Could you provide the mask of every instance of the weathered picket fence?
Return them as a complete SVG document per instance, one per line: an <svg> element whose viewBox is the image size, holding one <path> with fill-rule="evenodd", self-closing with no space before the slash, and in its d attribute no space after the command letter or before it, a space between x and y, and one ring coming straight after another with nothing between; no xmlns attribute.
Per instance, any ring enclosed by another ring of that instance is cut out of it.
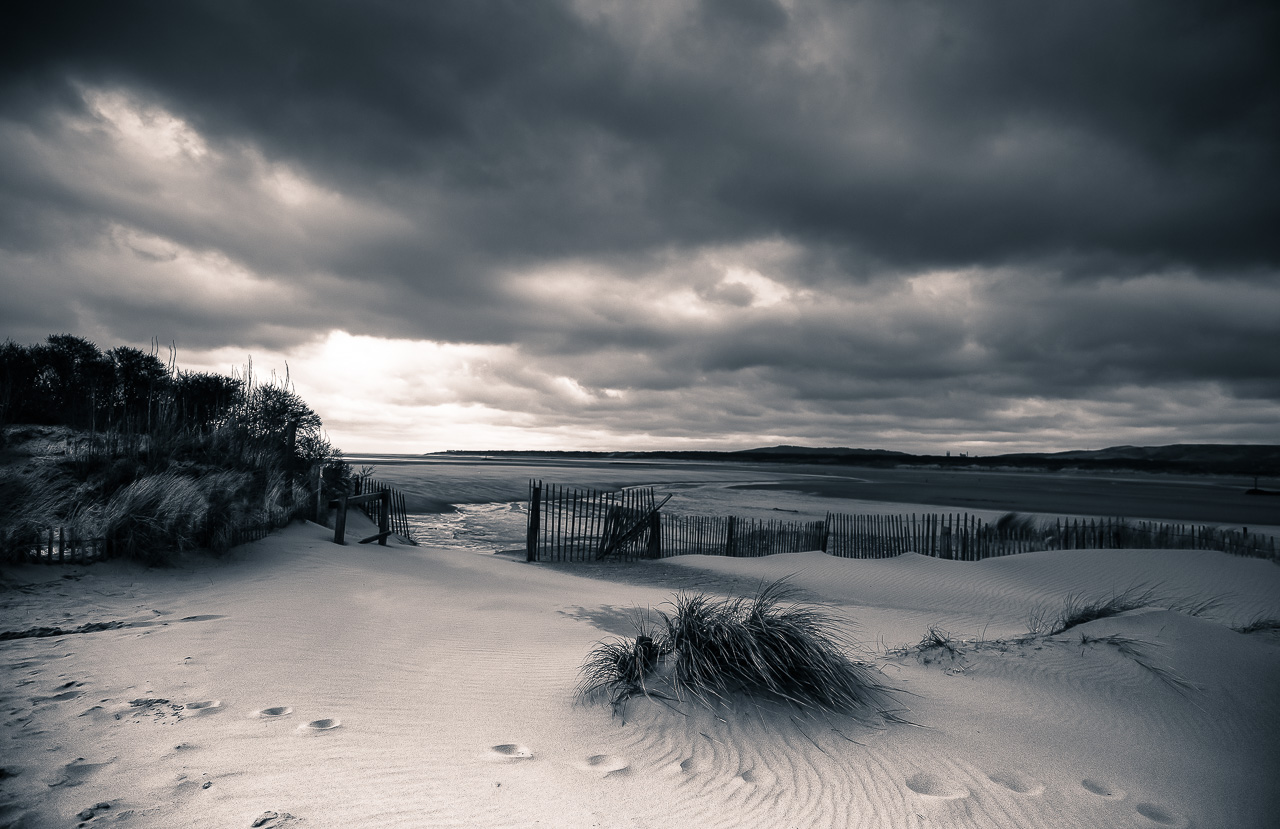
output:
<svg viewBox="0 0 1280 829"><path fill-rule="evenodd" d="M0 542L0 549L4 559L16 563L57 564L88 564L116 557L116 552L110 540L102 537L82 538L70 532L64 527L50 527L20 539L11 536ZM219 548L228 548L256 541L268 535L280 525L276 521L219 529L216 539L206 536L200 539L201 543Z"/></svg>
<svg viewBox="0 0 1280 829"><path fill-rule="evenodd" d="M359 497L382 492L388 493L386 499L369 499L359 503L361 510L375 523L383 527L385 514L385 525L389 531L413 543L410 526L407 515L406 499L403 493L389 485L366 476L358 476L353 479L351 497Z"/></svg>
<svg viewBox="0 0 1280 829"><path fill-rule="evenodd" d="M1190 549L1216 550L1243 556L1277 559L1276 537L1214 526L1137 521L1111 517L1041 521L1009 514L994 522L968 513L889 515L828 513L824 521L755 520L729 516L694 516L663 513L651 487L608 492L530 481L530 504L526 543L528 561L632 560L693 554L744 557L816 550L847 558L886 558L910 552L947 559L969 561L1033 551L1072 549Z"/></svg>
<svg viewBox="0 0 1280 829"><path fill-rule="evenodd" d="M81 538L69 533L64 527L47 529L33 536L21 540L6 538L2 546L6 552L6 557L15 562L24 562L58 564L84 564L109 558L109 548L104 538Z"/></svg>
<svg viewBox="0 0 1280 829"><path fill-rule="evenodd" d="M531 481L526 543L527 561L590 561L603 559L624 560L658 557L661 532L656 520L658 514L653 488L636 488L610 492Z"/></svg>
<svg viewBox="0 0 1280 829"><path fill-rule="evenodd" d="M691 554L749 557L764 556L787 552L796 552L825 549L826 533L824 521L799 522L795 521L745 519L732 516L694 516L662 514L660 553L661 557Z"/></svg>
<svg viewBox="0 0 1280 829"><path fill-rule="evenodd" d="M1051 523L1022 519L989 521L964 513L960 514L886 515L856 515L828 514L826 552L836 556L856 558L882 558L909 552L956 560L975 560L1033 551L1079 549L1190 549L1215 550L1248 557L1277 558L1276 537L1216 526L1135 521L1114 517L1079 519L1056 519Z"/></svg>

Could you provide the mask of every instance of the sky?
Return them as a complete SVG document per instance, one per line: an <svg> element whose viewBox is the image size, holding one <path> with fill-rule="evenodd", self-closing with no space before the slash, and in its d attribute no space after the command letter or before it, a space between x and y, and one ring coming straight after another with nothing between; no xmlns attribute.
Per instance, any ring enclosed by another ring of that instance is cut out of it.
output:
<svg viewBox="0 0 1280 829"><path fill-rule="evenodd" d="M460 0L124 2L39 4L0 40L0 338L28 344L67 331L108 347L175 347L181 369L285 374L323 420L333 443L349 453L506 449L736 449L784 444L987 454L1181 443L1280 443L1280 6L1272 2L937 0Z"/></svg>

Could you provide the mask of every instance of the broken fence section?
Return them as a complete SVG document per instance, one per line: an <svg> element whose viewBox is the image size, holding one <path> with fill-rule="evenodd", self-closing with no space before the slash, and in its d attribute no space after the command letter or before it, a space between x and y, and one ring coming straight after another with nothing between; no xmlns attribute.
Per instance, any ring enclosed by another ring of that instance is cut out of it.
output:
<svg viewBox="0 0 1280 829"><path fill-rule="evenodd" d="M390 485L366 476L356 476L353 480L350 496L357 497L382 492L389 493L386 500L375 499L361 502L358 507L379 527L385 526L393 533L412 544L416 544L411 535L411 528L408 520L406 500L404 494ZM387 511L384 525L383 511Z"/></svg>
<svg viewBox="0 0 1280 829"><path fill-rule="evenodd" d="M617 560L658 557L657 542L660 535L653 530L658 513L653 488L636 488L611 492L531 481L526 543L527 561L591 561L604 559Z"/></svg>

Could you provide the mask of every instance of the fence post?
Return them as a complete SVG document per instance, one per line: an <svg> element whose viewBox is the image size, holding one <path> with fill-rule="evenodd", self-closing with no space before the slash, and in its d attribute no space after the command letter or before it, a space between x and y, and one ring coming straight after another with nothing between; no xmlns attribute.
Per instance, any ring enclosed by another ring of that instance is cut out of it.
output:
<svg viewBox="0 0 1280 829"><path fill-rule="evenodd" d="M649 529L648 552L649 558L658 559L662 557L662 532L661 515L660 511L655 510L650 515L649 519L650 525Z"/></svg>
<svg viewBox="0 0 1280 829"><path fill-rule="evenodd" d="M540 527L540 504L542 487L540 482L536 483L531 481L531 490L529 514L526 541L526 561L531 562L537 561L538 553L538 539Z"/></svg>
<svg viewBox="0 0 1280 829"><path fill-rule="evenodd" d="M379 544L382 546L387 546L387 538L390 531L391 496L389 490L384 488L381 492L381 510L379 518Z"/></svg>
<svg viewBox="0 0 1280 829"><path fill-rule="evenodd" d="M338 498L339 504L335 520L335 529L334 542L341 545L345 545L345 529L348 505L348 494L344 493Z"/></svg>
<svg viewBox="0 0 1280 829"><path fill-rule="evenodd" d="M322 523L323 515L323 463L316 463L315 488L315 508L314 519L316 523Z"/></svg>

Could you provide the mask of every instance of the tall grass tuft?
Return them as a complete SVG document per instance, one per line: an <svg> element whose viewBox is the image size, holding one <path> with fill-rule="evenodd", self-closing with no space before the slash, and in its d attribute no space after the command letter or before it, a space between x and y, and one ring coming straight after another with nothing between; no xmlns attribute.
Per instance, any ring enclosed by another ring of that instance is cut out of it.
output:
<svg viewBox="0 0 1280 829"><path fill-rule="evenodd" d="M1062 609L1055 618L1050 619L1043 610L1033 612L1029 624L1031 635L1056 635L1077 626L1100 619L1116 616L1126 612L1155 604L1160 601L1156 589L1138 585L1117 593L1108 598L1088 600L1082 594L1074 593L1067 596Z"/></svg>
<svg viewBox="0 0 1280 829"><path fill-rule="evenodd" d="M679 594L669 602L670 612L657 609L658 625L633 639L604 642L591 651L581 670L580 695L587 699L608 692L615 707L634 696L654 696L664 699L691 699L712 709L740 697L757 701L784 702L803 709L846 714L887 714L893 691L878 681L872 668L847 656L855 645L842 634L833 620L819 609L793 602L784 579L764 586L752 598L718 598L702 594Z"/></svg>

